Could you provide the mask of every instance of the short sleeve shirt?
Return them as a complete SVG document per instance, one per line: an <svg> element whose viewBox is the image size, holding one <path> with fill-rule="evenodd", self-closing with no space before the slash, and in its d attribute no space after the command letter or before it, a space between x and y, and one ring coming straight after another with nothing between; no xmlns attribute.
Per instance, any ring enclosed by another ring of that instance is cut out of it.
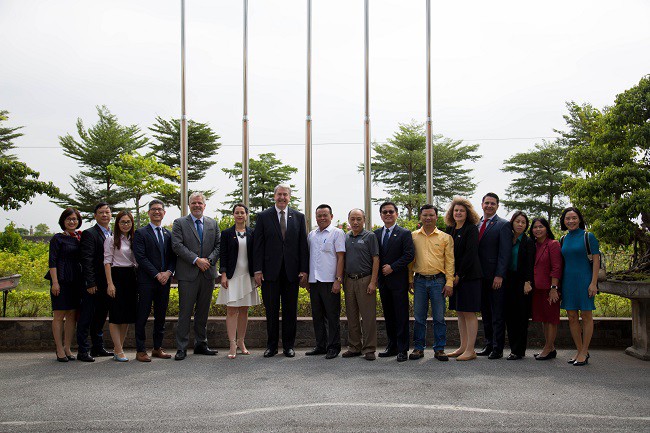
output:
<svg viewBox="0 0 650 433"><path fill-rule="evenodd" d="M368 231L364 229L355 237L352 231L348 232L345 239L346 252L345 263L345 274L370 275L372 271L373 257L379 256L379 248L376 236L373 232Z"/></svg>

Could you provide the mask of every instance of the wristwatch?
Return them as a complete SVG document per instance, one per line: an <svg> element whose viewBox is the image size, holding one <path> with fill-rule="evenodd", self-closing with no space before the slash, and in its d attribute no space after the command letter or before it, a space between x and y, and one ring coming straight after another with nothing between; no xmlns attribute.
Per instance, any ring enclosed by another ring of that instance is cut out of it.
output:
<svg viewBox="0 0 650 433"><path fill-rule="evenodd" d="M557 290L558 288L558 286L556 285L551 285L550 287L551 291L553 289Z"/></svg>

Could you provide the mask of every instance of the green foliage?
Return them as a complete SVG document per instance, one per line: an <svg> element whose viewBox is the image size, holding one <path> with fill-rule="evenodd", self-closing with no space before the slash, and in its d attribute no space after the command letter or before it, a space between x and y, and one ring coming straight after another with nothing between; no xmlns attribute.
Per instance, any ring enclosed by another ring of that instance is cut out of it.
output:
<svg viewBox="0 0 650 433"><path fill-rule="evenodd" d="M7 276L15 274L22 274L19 288L28 288L36 290L42 290L48 286L48 282L43 278L48 270L49 244L22 241L17 250L0 250L0 276Z"/></svg>
<svg viewBox="0 0 650 433"><path fill-rule="evenodd" d="M38 223L34 228L34 235L39 236L47 235L52 234L51 230L46 223Z"/></svg>
<svg viewBox="0 0 650 433"><path fill-rule="evenodd" d="M52 315L51 302L49 292L40 291L40 292L29 290L15 290L8 293L7 302L7 315L13 317L48 317ZM22 277L21 284L22 286Z"/></svg>
<svg viewBox="0 0 650 433"><path fill-rule="evenodd" d="M21 236L16 230L15 224L12 222L7 225L2 233L0 233L0 251L6 251L15 254L19 252L23 241ZM7 275L1 273L0 275Z"/></svg>
<svg viewBox="0 0 650 433"><path fill-rule="evenodd" d="M388 197L374 199L375 203L390 200L406 209L408 217L412 217L426 200L426 138L424 124L413 121L408 124L399 124L399 130L389 139L387 144L373 144L374 156L372 157L371 170L373 183L383 185ZM481 156L476 154L479 144L463 145L461 140L454 140L438 135L432 136L432 150L433 156L432 181L434 204L438 205L444 201L451 200L454 195L472 195L476 187L471 174L472 168L465 168L468 162L476 162ZM363 172L364 168L362 163L358 171Z"/></svg>
<svg viewBox="0 0 650 433"><path fill-rule="evenodd" d="M566 148L558 143L545 141L541 144L536 144L534 150L517 154L505 160L502 171L519 175L512 182L506 191L507 199L502 201L508 210L522 210L533 216L542 215L546 217L548 221L553 221L562 211L565 205L561 188L562 184L568 173L568 161L566 157Z"/></svg>
<svg viewBox="0 0 650 433"><path fill-rule="evenodd" d="M22 126L14 127L8 127L3 125L2 123L8 120L8 116L9 112L5 110L0 110L0 157L11 160L15 160L15 156L7 153L7 152L15 147L13 140L24 135L17 131L23 128Z"/></svg>
<svg viewBox="0 0 650 433"><path fill-rule="evenodd" d="M607 293L601 293L596 296L595 301L596 309L594 312L594 316L599 317L631 317L631 301L630 299Z"/></svg>
<svg viewBox="0 0 650 433"><path fill-rule="evenodd" d="M21 236L21 237L28 236L29 234L29 230L25 228L21 227L15 227L15 232Z"/></svg>
<svg viewBox="0 0 650 433"><path fill-rule="evenodd" d="M218 224L221 231L222 231L235 225L235 221L233 216L229 214L224 214L221 219L218 220Z"/></svg>

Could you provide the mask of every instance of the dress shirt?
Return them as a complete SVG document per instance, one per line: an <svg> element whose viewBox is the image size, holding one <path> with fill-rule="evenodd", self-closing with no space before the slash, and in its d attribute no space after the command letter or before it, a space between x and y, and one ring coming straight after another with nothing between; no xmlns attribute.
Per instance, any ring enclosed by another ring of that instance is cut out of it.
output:
<svg viewBox="0 0 650 433"><path fill-rule="evenodd" d="M100 225L98 225L102 231L106 239L107 238L112 235L110 229L108 229Z"/></svg>
<svg viewBox="0 0 650 433"><path fill-rule="evenodd" d="M204 223L203 219L203 215L201 218L197 218L193 216L195 215L190 214L191 218L192 218L195 229L196 229L196 221L199 220L200 220L202 224ZM192 264L195 264L199 257L197 257L193 260ZM154 231L155 233L155 228ZM204 225L203 227L205 227ZM202 242L202 239L201 240Z"/></svg>
<svg viewBox="0 0 650 433"><path fill-rule="evenodd" d="M397 224L395 224L388 228L385 225L383 228L381 238L381 245L383 248L383 241L387 230L390 230L390 236L393 236L394 232L394 230L397 226Z"/></svg>
<svg viewBox="0 0 650 433"><path fill-rule="evenodd" d="M455 270L454 265L454 259L453 240L451 236L440 230L436 227L432 233L427 235L423 228L412 232L412 234L415 250L415 256L414 261L410 264L409 281L413 282L413 273L419 273L425 275L435 275L440 273L444 273L446 277L446 285L453 288L454 274Z"/></svg>
<svg viewBox="0 0 650 433"><path fill-rule="evenodd" d="M310 258L309 283L324 282L333 282L336 280L337 262L337 253L341 252L345 252L345 233L340 229L331 225L322 230L318 228L311 231L308 236Z"/></svg>
<svg viewBox="0 0 650 433"><path fill-rule="evenodd" d="M121 236L121 242L120 249L116 251L114 244L114 239L112 235L106 238L104 245L104 264L109 264L113 267L137 267L137 263L134 257L134 254L131 248L131 242L123 233Z"/></svg>
<svg viewBox="0 0 650 433"><path fill-rule="evenodd" d="M287 224L288 227L288 212L289 208L288 206L284 209L282 210L277 207L277 206L273 206L275 207L277 217L279 223L281 220L281 216L280 212L283 211L284 211L285 219L285 221Z"/></svg>

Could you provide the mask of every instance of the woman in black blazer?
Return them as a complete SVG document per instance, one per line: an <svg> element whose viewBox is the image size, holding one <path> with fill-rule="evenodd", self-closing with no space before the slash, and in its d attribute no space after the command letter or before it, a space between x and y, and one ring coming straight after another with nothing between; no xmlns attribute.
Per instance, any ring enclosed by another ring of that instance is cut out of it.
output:
<svg viewBox="0 0 650 433"><path fill-rule="evenodd" d="M529 220L526 214L520 210L513 214L510 222L513 233L511 257L505 280L505 318L509 343L511 350L508 360L518 360L525 356L527 343L528 323L531 312L532 298L529 294L532 290L532 283L534 276L535 242L526 235L529 225Z"/></svg>
<svg viewBox="0 0 650 433"><path fill-rule="evenodd" d="M234 205L233 212L235 225L223 231L221 235L220 248L220 262L221 286L216 303L228 306L226 319L227 331L230 347L228 358L235 359L238 348L244 356L250 354L244 343L247 325L249 306L260 304L259 296L254 279L253 254L253 230L246 225L248 214L248 208L241 203Z"/></svg>
<svg viewBox="0 0 650 433"><path fill-rule="evenodd" d="M454 240L455 277L454 282L454 291L449 300L449 310L457 310L459 331L461 343L460 348L449 354L448 357L456 357L457 361L465 361L476 359L477 355L474 350L478 327L477 312L481 311L481 283L482 273L478 253L478 231L477 224L480 218L469 201L461 197L455 197L452 202L445 216L446 231Z"/></svg>

